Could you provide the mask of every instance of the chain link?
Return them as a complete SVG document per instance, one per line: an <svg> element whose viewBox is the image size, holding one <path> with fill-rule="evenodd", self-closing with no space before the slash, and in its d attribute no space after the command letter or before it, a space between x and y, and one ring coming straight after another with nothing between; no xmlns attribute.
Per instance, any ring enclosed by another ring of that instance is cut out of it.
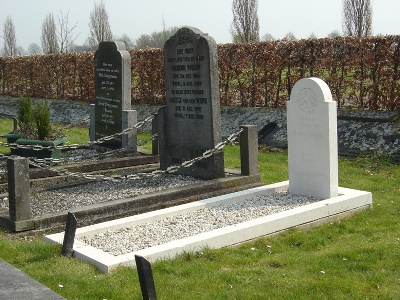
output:
<svg viewBox="0 0 400 300"><path fill-rule="evenodd" d="M157 170L150 172L142 172L133 174L125 175L113 175L109 176L103 175L96 175L79 172L71 172L64 168L55 168L50 166L45 163L49 161L48 159L38 159L30 158L29 161L30 164L36 167L43 168L54 172L59 175L63 175L76 177L83 178L95 181L114 181L126 179L133 180L137 180L143 178L147 178L159 176L166 173L174 173L182 168L186 168L191 166L197 162L207 158L215 154L220 152L227 144L232 143L237 139L240 134L244 129L241 128L239 131L232 134L224 141L219 143L212 149L206 150L202 155L190 160L184 162L180 165L173 165L164 170L157 169ZM154 134L151 138L155 138ZM51 162L55 162L55 160L51 160Z"/></svg>

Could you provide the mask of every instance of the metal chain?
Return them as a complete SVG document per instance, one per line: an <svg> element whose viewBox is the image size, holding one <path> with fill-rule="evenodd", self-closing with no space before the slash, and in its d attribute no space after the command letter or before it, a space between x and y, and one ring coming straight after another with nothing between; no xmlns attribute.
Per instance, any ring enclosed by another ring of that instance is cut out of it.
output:
<svg viewBox="0 0 400 300"><path fill-rule="evenodd" d="M109 141L125 134L127 134L134 129L138 129L148 122L152 121L155 117L155 115L150 115L142 121L136 123L133 127L124 129L123 131L112 135L101 138L95 141L89 141L82 144L75 144L59 146L53 146L31 145L21 145L14 143L8 143L0 142L0 146L8 147L14 149L18 148L25 149L29 149L37 151L42 150L49 150L53 149L66 150L71 150L81 148L89 147L93 145L100 144L106 141Z"/></svg>
<svg viewBox="0 0 400 300"><path fill-rule="evenodd" d="M118 149L112 150L109 151L96 154L93 154L85 156L78 156L73 158L75 159L72 160L66 157L67 158L44 158L42 159L30 158L39 163L51 164L52 163L62 164L66 164L71 162L74 163L97 159L100 157L102 158L106 158L111 157L117 154L127 152L127 148L122 148ZM140 140L135 144L140 147L144 145L149 141L150 141L154 140L158 138L158 134L153 134L149 139L145 140Z"/></svg>
<svg viewBox="0 0 400 300"><path fill-rule="evenodd" d="M120 180L124 179L135 180L142 178L147 178L159 176L166 173L173 173L177 172L180 168L186 168L191 166L197 162L209 157L221 151L227 144L232 143L237 139L240 134L244 129L241 128L239 131L232 134L224 141L219 143L212 149L205 151L202 155L191 160L186 161L179 165L174 165L169 167L165 170L160 170L160 169L150 172L144 172L126 175L114 175L110 176L100 175L95 175L79 172L71 172L63 168L55 168L50 166L45 163L46 159L30 159L29 163L37 167L46 169L54 172L60 175L64 175L83 178L98 181L113 181Z"/></svg>

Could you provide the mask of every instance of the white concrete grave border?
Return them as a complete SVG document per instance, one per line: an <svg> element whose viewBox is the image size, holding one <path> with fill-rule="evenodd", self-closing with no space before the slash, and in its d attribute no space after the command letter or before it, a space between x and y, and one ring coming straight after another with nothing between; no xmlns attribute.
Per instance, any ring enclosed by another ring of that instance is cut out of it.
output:
<svg viewBox="0 0 400 300"><path fill-rule="evenodd" d="M276 192L288 190L288 181L264 186L181 205L133 216L89 226L77 229L74 247L74 257L83 262L93 263L101 272L108 272L121 265L135 267L135 254L143 256L152 262L163 259L173 258L185 252L199 251L205 247L218 248L230 246L271 234L290 228L317 222L318 223L327 222L333 218L341 218L358 210L365 209L372 205L372 194L368 192L339 187L339 196L317 202L238 224L199 234L186 238L126 254L115 256L76 240L86 235L93 235L103 232L155 221L166 217L188 213L205 207L209 207L221 204L242 201L256 196L272 194ZM45 242L63 244L64 232L45 236Z"/></svg>

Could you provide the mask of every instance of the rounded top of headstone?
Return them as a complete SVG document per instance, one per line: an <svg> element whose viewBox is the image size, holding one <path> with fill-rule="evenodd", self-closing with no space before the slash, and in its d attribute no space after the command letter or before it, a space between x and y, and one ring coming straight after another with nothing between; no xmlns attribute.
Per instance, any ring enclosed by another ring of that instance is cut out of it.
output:
<svg viewBox="0 0 400 300"><path fill-rule="evenodd" d="M210 36L206 33L203 32L197 28L193 27L182 27L172 36L167 40L164 46L164 48L172 43L173 46L176 46L182 44L192 43L202 38L204 39L210 44L216 45L216 41Z"/></svg>
<svg viewBox="0 0 400 300"><path fill-rule="evenodd" d="M101 41L99 45L98 50L107 51L122 51L126 50L126 46L124 42L122 41Z"/></svg>
<svg viewBox="0 0 400 300"><path fill-rule="evenodd" d="M296 99L299 100L303 99L305 101L309 102L310 106L314 101L323 102L331 102L333 101L331 92L327 84L321 79L314 77L309 78L305 78L298 80L291 91L290 100Z"/></svg>
<svg viewBox="0 0 400 300"><path fill-rule="evenodd" d="M177 33L179 32L180 34L189 32L190 31L194 33L195 34L201 35L203 36L207 36L208 34L203 32L199 29L195 27L185 26L187 27L183 27L178 30Z"/></svg>

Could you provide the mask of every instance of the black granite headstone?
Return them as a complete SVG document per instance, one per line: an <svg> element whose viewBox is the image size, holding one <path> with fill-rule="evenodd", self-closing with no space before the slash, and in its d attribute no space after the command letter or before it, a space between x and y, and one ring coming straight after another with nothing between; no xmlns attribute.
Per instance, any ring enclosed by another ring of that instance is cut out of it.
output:
<svg viewBox="0 0 400 300"><path fill-rule="evenodd" d="M103 137L112 135L122 131L122 111L131 109L131 60L130 55L123 42L118 41L112 42L104 41L99 44L99 47L94 56L95 98L95 140ZM115 148L121 148L121 138L117 138L107 142L104 146Z"/></svg>
<svg viewBox="0 0 400 300"><path fill-rule="evenodd" d="M138 255L135 255L135 259L138 275L142 293L143 300L157 300L155 286L150 262L143 257Z"/></svg>
<svg viewBox="0 0 400 300"><path fill-rule="evenodd" d="M164 50L165 76L167 108L159 112L160 151L160 160L161 168L165 169L172 165L178 165L199 156L205 151L211 149L221 141L221 129L217 46L215 40L211 37L194 28L182 28L165 43ZM196 163L192 167L179 169L179 173L205 179L211 179L224 177L224 170L223 153L222 152Z"/></svg>

